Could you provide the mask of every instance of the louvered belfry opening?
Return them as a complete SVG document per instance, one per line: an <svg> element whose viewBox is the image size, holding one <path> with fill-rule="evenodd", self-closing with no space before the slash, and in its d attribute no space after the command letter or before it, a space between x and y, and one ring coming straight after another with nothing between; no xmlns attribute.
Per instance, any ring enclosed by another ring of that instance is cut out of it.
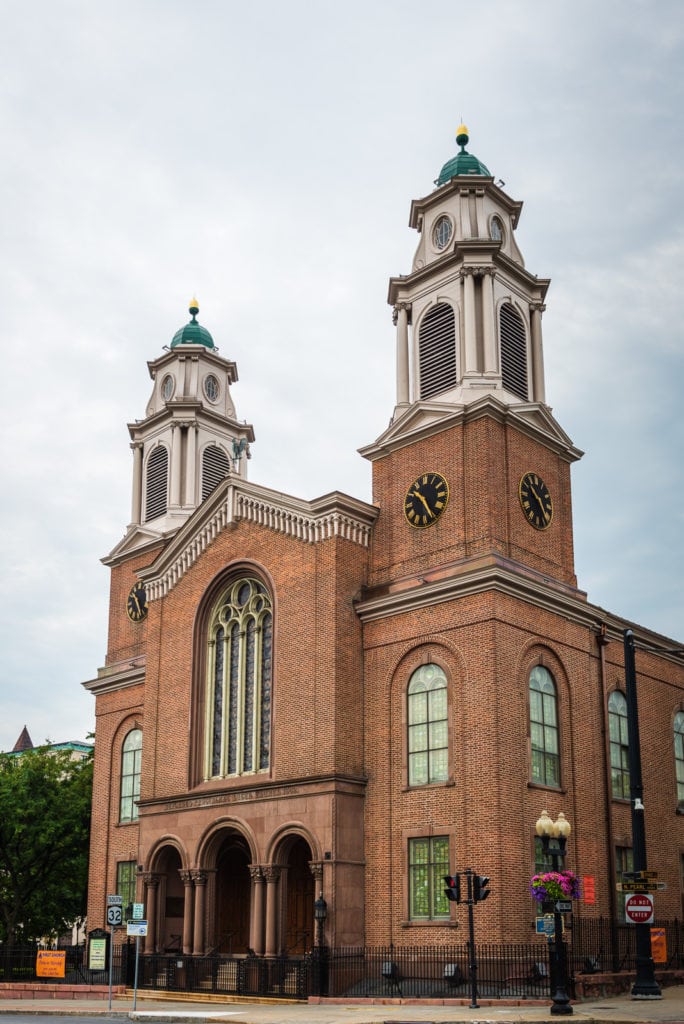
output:
<svg viewBox="0 0 684 1024"><path fill-rule="evenodd" d="M228 474L230 470L229 460L224 450L214 445L210 445L204 450L202 458L202 502L206 499Z"/></svg>
<svg viewBox="0 0 684 1024"><path fill-rule="evenodd" d="M145 516L147 522L165 514L167 510L168 455L166 448L159 446L153 450L149 458L147 466Z"/></svg>
<svg viewBox="0 0 684 1024"><path fill-rule="evenodd" d="M522 318L515 308L509 303L504 303L500 310L500 333L502 384L504 388L524 400L528 400L527 348L525 327Z"/></svg>
<svg viewBox="0 0 684 1024"><path fill-rule="evenodd" d="M431 309L422 320L419 332L419 353L420 397L425 399L455 387L457 382L456 369L455 319L453 307L445 303L440 303Z"/></svg>

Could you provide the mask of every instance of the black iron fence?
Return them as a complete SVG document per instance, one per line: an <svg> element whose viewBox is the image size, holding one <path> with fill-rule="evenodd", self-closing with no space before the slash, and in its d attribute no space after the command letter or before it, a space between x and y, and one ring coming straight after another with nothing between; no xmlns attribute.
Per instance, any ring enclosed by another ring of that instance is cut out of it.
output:
<svg viewBox="0 0 684 1024"><path fill-rule="evenodd" d="M159 955L140 954L138 970L139 989L305 999L310 995L370 998L428 998L469 997L471 983L469 946L466 942L445 947L423 946L352 947L316 950L307 955L270 958L251 956L185 956L179 953ZM525 944L476 944L477 986L480 998L547 998L550 991L549 946L544 936ZM635 926L602 919L575 919L565 934L571 995L575 974L614 972L635 973ZM37 946L7 948L0 943L0 982L109 984L109 971L88 968L87 947L67 947L64 978L36 978ZM657 969L684 969L684 923L676 920L656 923L665 933L666 961L655 965ZM113 947L111 984L133 987L135 964L135 944L131 941Z"/></svg>

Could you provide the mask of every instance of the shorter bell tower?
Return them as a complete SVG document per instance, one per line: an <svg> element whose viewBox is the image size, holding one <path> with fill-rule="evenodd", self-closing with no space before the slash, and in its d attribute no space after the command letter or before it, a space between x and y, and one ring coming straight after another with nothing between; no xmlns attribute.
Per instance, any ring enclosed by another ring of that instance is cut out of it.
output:
<svg viewBox="0 0 684 1024"><path fill-rule="evenodd" d="M252 426L237 420L230 388L238 380L237 365L220 355L210 332L197 321L199 304L193 298L189 308L191 320L177 331L164 354L147 364L154 387L143 419L128 424L134 458L131 521L122 545L129 551L141 545L174 533L227 475L234 473L245 480L254 434Z"/></svg>

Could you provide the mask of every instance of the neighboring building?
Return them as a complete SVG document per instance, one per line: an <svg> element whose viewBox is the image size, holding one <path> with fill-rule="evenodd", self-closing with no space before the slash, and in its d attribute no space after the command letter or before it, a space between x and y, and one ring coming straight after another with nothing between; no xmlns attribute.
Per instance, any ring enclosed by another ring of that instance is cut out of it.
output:
<svg viewBox="0 0 684 1024"><path fill-rule="evenodd" d="M467 134L459 129L459 154L444 167L433 191L411 205L410 224L420 235L411 272L389 281L397 332L396 405L387 431L361 451L373 469L373 504L334 491L309 502L249 481L245 472L253 428L237 419L230 392L238 372L193 316L164 353L148 364L154 387L144 418L129 425L134 459L131 525L105 562L111 569L109 640L105 666L85 685L97 698L89 926L102 925L108 892L145 902L149 928L146 950L297 952L313 945L313 901L321 891L328 904L325 939L332 944L443 944L461 937L465 913L444 899L442 875L468 866L491 877L492 897L478 909L478 936L491 940L527 940L535 911L526 888L540 856L533 829L541 811L565 812L573 825L567 866L594 880L595 902L575 906L581 916L617 914L616 873L630 863L631 823L627 783L622 619L589 603L574 574L570 465L581 456L546 403L541 322L549 281L526 270L514 236L522 204L511 199L466 147ZM675 643L635 625L650 866L669 887L658 899L658 916L680 915L684 843L684 666Z"/></svg>
<svg viewBox="0 0 684 1024"><path fill-rule="evenodd" d="M91 754L93 749L93 744L82 741L66 741L59 743L52 743L48 741L38 748L35 747L26 726L24 726L12 750L6 753L19 754L23 754L30 750L48 748L55 751L64 750L69 750L71 753L71 760L81 760Z"/></svg>

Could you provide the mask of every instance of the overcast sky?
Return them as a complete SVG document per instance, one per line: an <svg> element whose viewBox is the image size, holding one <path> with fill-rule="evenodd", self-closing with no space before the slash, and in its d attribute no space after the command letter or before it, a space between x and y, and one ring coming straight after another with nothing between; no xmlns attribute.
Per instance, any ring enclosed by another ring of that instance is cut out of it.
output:
<svg viewBox="0 0 684 1024"><path fill-rule="evenodd" d="M441 167L456 152L455 129L462 118L470 129L470 146L514 199L525 201L517 237L530 272L552 279L543 322L548 399L559 422L586 456L573 469L576 569L590 601L684 643L683 399L682 284L684 277L683 129L684 7L680 0L547 0L543 2L430 0L218 2L2 0L2 124L2 517L0 567L1 749L11 748L25 723L34 741L81 739L92 729L94 701L81 686L105 662L109 571L99 561L122 536L129 521L132 461L126 423L142 416L152 387L146 367L188 317L188 300L198 294L201 320L240 373L233 392L238 414L256 428L250 479L308 499L337 488L369 501L371 466L355 452L386 428L394 403L394 331L386 302L388 277L409 272L418 235L407 227L410 201L429 193Z"/></svg>

